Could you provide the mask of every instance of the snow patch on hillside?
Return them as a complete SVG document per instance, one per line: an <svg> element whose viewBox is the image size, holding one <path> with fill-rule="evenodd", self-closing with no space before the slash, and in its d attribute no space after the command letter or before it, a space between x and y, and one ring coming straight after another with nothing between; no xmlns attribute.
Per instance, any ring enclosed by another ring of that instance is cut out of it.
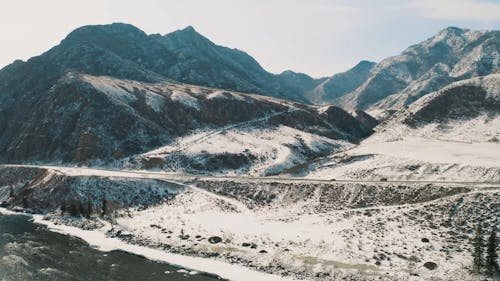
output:
<svg viewBox="0 0 500 281"><path fill-rule="evenodd" d="M233 99L243 101L246 99L243 96L232 93L228 91L218 90L219 91L215 91L206 96L206 99L210 100L211 99Z"/></svg>
<svg viewBox="0 0 500 281"><path fill-rule="evenodd" d="M200 105L199 104L198 99L190 95L186 92L177 90L174 90L170 97L173 101L177 101L185 106L198 110L200 109Z"/></svg>
<svg viewBox="0 0 500 281"><path fill-rule="evenodd" d="M152 109L156 112L161 112L162 108L165 103L165 99L164 97L160 95L150 91L146 91L145 94L145 96L146 104Z"/></svg>
<svg viewBox="0 0 500 281"><path fill-rule="evenodd" d="M82 75L82 77L96 89L104 93L110 97L115 101L128 104L138 99L131 93L133 89L129 89L125 83L120 83L120 80L115 79L107 77L98 77L87 75Z"/></svg>
<svg viewBox="0 0 500 281"><path fill-rule="evenodd" d="M350 143L340 140L334 140L305 132L285 126L279 126L270 128L257 128L249 127L225 129L216 134L209 132L201 132L175 140L172 145L166 146L144 154L138 157L153 158L162 158L169 163L174 162L173 154L183 154L194 163L204 163L208 157L218 157L222 155L238 155L247 157L247 162L238 164L242 166L233 170L212 171L212 173L261 175L266 174L273 174L303 163L315 157L327 155L329 153L346 149L352 147ZM180 163L177 172L185 172L184 165Z"/></svg>

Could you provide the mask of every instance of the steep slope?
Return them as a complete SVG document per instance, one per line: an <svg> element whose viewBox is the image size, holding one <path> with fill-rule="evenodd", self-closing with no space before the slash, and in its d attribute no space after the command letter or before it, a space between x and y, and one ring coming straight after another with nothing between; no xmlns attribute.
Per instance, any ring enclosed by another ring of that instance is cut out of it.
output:
<svg viewBox="0 0 500 281"><path fill-rule="evenodd" d="M29 91L0 96L0 152L0 161L5 162L47 161L56 162L89 162L110 161L145 152L170 143L173 139L188 135L195 131L208 131L248 122L265 119L272 126L286 126L308 133L328 138L356 142L372 133L371 129L364 126L345 111L340 110L330 113L319 113L316 108L297 103L257 95L245 94L170 82L148 83L70 72L59 79L46 90L35 93ZM342 120L352 120L347 128Z"/></svg>
<svg viewBox="0 0 500 281"><path fill-rule="evenodd" d="M474 77L497 73L500 68L500 31L474 31L451 27L440 32L436 35L423 42L410 47L400 55L385 59L371 69L368 79L359 87L352 92L339 98L334 102L346 108L375 110L380 109L397 108L403 105L408 105L424 95L437 90L452 82Z"/></svg>
<svg viewBox="0 0 500 281"><path fill-rule="evenodd" d="M274 75L264 70L255 59L244 52L236 49L231 49L217 45L198 33L191 26L171 33L157 39L168 48L168 50L174 54L178 62L174 65L170 66L163 72L165 76L181 82L243 92L248 92L266 94L277 97L300 101L306 101L297 85L289 83L283 83L279 80L279 76Z"/></svg>
<svg viewBox="0 0 500 281"><path fill-rule="evenodd" d="M381 180L379 179L401 180L477 181L500 182L500 74L493 74L469 79L453 83L416 101L407 108L396 113L378 127L376 133L361 143L361 145L344 153L338 153L310 165L298 173L311 178L362 179Z"/></svg>
<svg viewBox="0 0 500 281"><path fill-rule="evenodd" d="M252 93L257 93L299 101L306 102L298 85L282 81L278 75L274 75L264 70L252 57L241 51L216 45L190 27L163 36L156 34L148 35L132 25L117 23L107 25L83 26L73 31L58 45L41 55L24 62L15 62L0 71L0 95L22 90L38 88L36 91L47 89L63 74L70 70L99 76L103 75L146 82L159 82L169 79L191 84Z"/></svg>
<svg viewBox="0 0 500 281"><path fill-rule="evenodd" d="M481 142L492 141L500 135L500 74L494 74L468 79L453 83L436 92L419 99L408 108L397 113L383 124L379 132L370 139L370 141L392 141L411 136L470 142Z"/></svg>
<svg viewBox="0 0 500 281"><path fill-rule="evenodd" d="M375 62L361 61L356 66L345 72L334 75L324 80L318 85L305 90L306 97L312 102L316 104L322 104L331 103L343 96L353 91L363 84L368 78L370 74L370 70L375 66Z"/></svg>
<svg viewBox="0 0 500 281"><path fill-rule="evenodd" d="M273 117L268 120L257 120L253 122L213 131L204 131L176 139L172 144L134 157L125 163L126 168L134 168L149 169L156 168L171 172L197 174L209 174L213 175L222 174L265 176L278 174L285 170L313 159L350 148L354 145L344 140L337 140L309 133L282 125L273 125Z"/></svg>
<svg viewBox="0 0 500 281"><path fill-rule="evenodd" d="M306 93L312 89L313 89L328 79L327 77L323 78L315 79L303 73L299 73L289 70L287 70L278 75L282 83L297 87L300 89L302 93ZM314 102L314 101L310 99L306 94L305 96L308 100Z"/></svg>
<svg viewBox="0 0 500 281"><path fill-rule="evenodd" d="M352 114L358 121L366 127L374 129L380 122L377 119L365 112L361 110L355 110Z"/></svg>

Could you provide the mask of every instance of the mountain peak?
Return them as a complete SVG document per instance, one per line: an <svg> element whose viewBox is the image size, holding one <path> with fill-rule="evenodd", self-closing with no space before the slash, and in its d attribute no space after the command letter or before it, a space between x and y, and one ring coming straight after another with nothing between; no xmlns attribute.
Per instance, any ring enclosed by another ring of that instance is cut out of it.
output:
<svg viewBox="0 0 500 281"><path fill-rule="evenodd" d="M177 42L177 44L182 44L180 45L196 43L198 44L202 43L207 44L213 44L211 41L195 30L193 26L189 25L183 29L180 29L170 33L166 34L163 36L165 40Z"/></svg>
<svg viewBox="0 0 500 281"><path fill-rule="evenodd" d="M173 32L166 34L165 37L169 36L170 35L175 35L178 37L188 38L192 38L201 37L207 39L197 31L193 26L189 25L185 27L185 28L177 30Z"/></svg>
<svg viewBox="0 0 500 281"><path fill-rule="evenodd" d="M187 26L183 29L180 31L187 33L198 33L193 26L189 25Z"/></svg>
<svg viewBox="0 0 500 281"><path fill-rule="evenodd" d="M464 33L465 33L471 30L465 29L464 29L457 27L451 26L442 30L436 34L433 38L442 39L454 38L459 37L463 37Z"/></svg>
<svg viewBox="0 0 500 281"><path fill-rule="evenodd" d="M463 29L458 27L452 26L450 26L440 31L439 33L456 34L461 34L469 30L467 29Z"/></svg>
<svg viewBox="0 0 500 281"><path fill-rule="evenodd" d="M370 61L366 60L362 60L351 69L362 69L371 68L377 63Z"/></svg>
<svg viewBox="0 0 500 281"><path fill-rule="evenodd" d="M102 37L113 36L128 39L134 39L143 37L148 36L143 31L133 25L124 23L111 23L113 24L97 25L89 25L78 28L71 32L63 41L74 40L83 40L87 41L98 37Z"/></svg>

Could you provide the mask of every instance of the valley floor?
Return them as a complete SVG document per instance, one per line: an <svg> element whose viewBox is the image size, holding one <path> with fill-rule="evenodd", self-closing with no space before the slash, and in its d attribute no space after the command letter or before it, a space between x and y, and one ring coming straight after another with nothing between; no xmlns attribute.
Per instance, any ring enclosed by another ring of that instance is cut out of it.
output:
<svg viewBox="0 0 500 281"><path fill-rule="evenodd" d="M132 181L134 187L151 186L151 180L178 186L168 186L170 194L158 202L118 208L108 219L112 222L112 227L106 223L97 228L98 237L118 238L126 243L184 255L204 257L210 260L241 265L258 271L274 274L277 281L278 276L295 279L316 280L427 280L474 280L469 271L471 260L469 240L478 221L494 224L499 213L500 185L492 183L427 182L403 181L396 182L358 181L333 182L322 180L262 178L199 177L151 172L129 171L113 171L79 168L51 167L3 166L3 178L18 179L24 168L39 170L27 186L54 193L52 181L61 181L64 177L81 179L87 182L97 180L96 184L110 199L123 193L124 198L132 197L121 187L115 191L113 186L104 185L98 181ZM45 217L52 221L89 228L85 220L61 220L57 210ZM228 275L218 269L212 271L233 280L246 280L243 275ZM201 271L211 271L206 265L200 268L198 264L179 264ZM31 196L32 201L46 193ZM76 192L85 193L83 188ZM172 257L169 262L177 263ZM0 181L0 186L8 186Z"/></svg>
<svg viewBox="0 0 500 281"><path fill-rule="evenodd" d="M387 142L380 142L368 140L355 148L320 159L306 167L294 172L311 179L362 180L377 180L384 179L396 181L443 181L500 182L500 144L491 142L466 142L432 138L418 137L409 137Z"/></svg>

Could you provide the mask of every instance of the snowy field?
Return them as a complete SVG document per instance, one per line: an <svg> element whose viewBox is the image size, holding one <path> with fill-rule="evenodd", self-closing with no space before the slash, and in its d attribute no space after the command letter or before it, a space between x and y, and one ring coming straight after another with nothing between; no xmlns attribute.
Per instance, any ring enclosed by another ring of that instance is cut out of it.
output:
<svg viewBox="0 0 500 281"><path fill-rule="evenodd" d="M81 168L54 167L31 183L38 188L44 188L52 194L50 182L62 176L85 178L91 176L104 177L101 181L133 179L142 186L154 178L184 186L161 201L151 205L117 209L112 218L101 227L90 232L70 227L65 227L36 219L54 228L81 237L104 250L121 249L195 270L211 272L233 280L286 280L294 279L309 280L380 280L430 280L455 280L460 276L467 280L470 259L468 239L475 223L479 218L490 220L499 212L497 203L500 196L498 185L480 184L385 183L341 183L295 179L274 179L234 177L197 177L155 172L127 171L111 171ZM423 265L429 261L439 266L431 271ZM123 189L120 196L137 193ZM53 213L50 217L59 223L63 222ZM8 166L14 174L20 166ZM44 193L39 193L40 198L44 198Z"/></svg>
<svg viewBox="0 0 500 281"><path fill-rule="evenodd" d="M458 200L465 200L464 213L468 203L474 205L474 195L485 197L484 203L499 196L498 190L476 190L467 195L456 195L442 198L423 203L323 211L319 207L321 200L315 197L300 201L287 203L278 201L261 207L249 207L239 201L193 189L179 195L172 202L141 211L137 210L117 220L118 228L123 233L133 235L154 245L167 244L174 248L189 249L202 253L215 253L227 259L278 273L293 272L299 277L307 279L318 275L320 280L329 280L349 276L360 276L369 280L385 276L386 280L427 280L432 277L438 280L451 280L465 273L470 261L469 255L462 249L464 241L454 241L448 233L451 228L439 226L446 217L447 207ZM439 270L431 271L421 266L426 262L439 263ZM220 237L222 241L216 244L210 242L210 237ZM419 274L412 277L409 273Z"/></svg>
<svg viewBox="0 0 500 281"><path fill-rule="evenodd" d="M441 131L438 135L433 129L415 131L398 129L389 126L382 132L378 132L354 148L319 160L309 166L303 173L309 179L364 180L379 180L383 178L390 180L418 180L441 181L483 182L500 182L500 142L487 142L496 134L490 133L495 128L489 127L489 131L482 127L482 135L473 130L468 131L464 128L472 125L476 119L456 127L445 134Z"/></svg>
<svg viewBox="0 0 500 281"><path fill-rule="evenodd" d="M460 164L464 165L500 168L500 144L496 143L473 143L436 140L416 137L406 139L399 141L379 143L367 143L355 148L349 152L352 155L378 154L398 158L405 158L413 160L431 163L448 164Z"/></svg>

